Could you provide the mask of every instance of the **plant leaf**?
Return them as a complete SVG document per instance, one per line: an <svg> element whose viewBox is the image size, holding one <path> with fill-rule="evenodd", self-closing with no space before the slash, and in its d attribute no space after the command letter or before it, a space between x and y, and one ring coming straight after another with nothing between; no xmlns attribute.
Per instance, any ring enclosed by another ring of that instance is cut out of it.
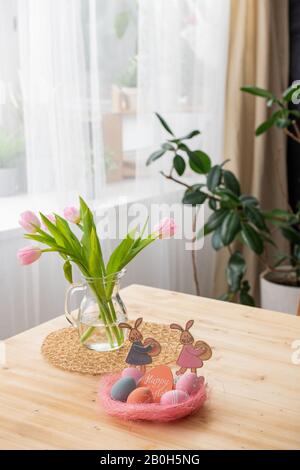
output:
<svg viewBox="0 0 300 470"><path fill-rule="evenodd" d="M208 174L207 179L207 186L210 191L214 191L214 190L220 183L221 178L222 174L222 170L220 166L221 165L216 165L212 167Z"/></svg>
<svg viewBox="0 0 300 470"><path fill-rule="evenodd" d="M295 85L293 85L293 84L289 87L283 92L282 96L285 102L289 102L292 101L293 98L295 98L295 100L299 100L300 96L300 84L298 83Z"/></svg>
<svg viewBox="0 0 300 470"><path fill-rule="evenodd" d="M219 209L210 215L207 222L207 225L210 229L215 230L217 227L221 225L224 219L225 218L229 211L226 209Z"/></svg>
<svg viewBox="0 0 300 470"><path fill-rule="evenodd" d="M92 247L91 244L97 244L96 250L99 257L98 261L102 271L102 275L105 275L105 267L100 243L97 234L96 227L94 221L93 215L91 211L83 199L80 196L80 214L83 234L81 240L83 254L86 262L87 267L90 263L90 255ZM93 235L91 234L93 230Z"/></svg>
<svg viewBox="0 0 300 470"><path fill-rule="evenodd" d="M258 201L255 197L251 196L243 195L241 196L240 197L240 201L241 203L244 207L250 205L256 206L260 203Z"/></svg>
<svg viewBox="0 0 300 470"><path fill-rule="evenodd" d="M251 94L255 96L261 97L269 99L276 99L276 97L269 91L265 89L253 86L243 86L245 87L241 87L241 91Z"/></svg>
<svg viewBox="0 0 300 470"><path fill-rule="evenodd" d="M238 214L236 211L232 210L227 214L222 223L221 230L221 238L224 245L225 246L229 245L234 239L239 232L241 227L240 223L240 219Z"/></svg>
<svg viewBox="0 0 300 470"><path fill-rule="evenodd" d="M187 190L186 191L182 200L183 204L200 205L204 203L207 197L207 195L199 190L200 189L196 189L192 188Z"/></svg>
<svg viewBox="0 0 300 470"><path fill-rule="evenodd" d="M202 133L198 130L194 130L192 131L186 135L182 137L181 137L177 140L188 140Z"/></svg>
<svg viewBox="0 0 300 470"><path fill-rule="evenodd" d="M169 143L167 141L165 144L164 142L161 146L162 149L166 151L171 151L176 149Z"/></svg>
<svg viewBox="0 0 300 470"><path fill-rule="evenodd" d="M185 161L183 157L177 154L174 158L173 160L173 164L176 171L179 176L180 176L184 173L186 166L186 165Z"/></svg>
<svg viewBox="0 0 300 470"><path fill-rule="evenodd" d="M268 231L264 218L262 214L257 208L252 205L249 205L245 207L244 211L246 216L249 220L254 225L259 229L261 230Z"/></svg>
<svg viewBox="0 0 300 470"><path fill-rule="evenodd" d="M286 128L290 126L292 122L290 119L286 118L280 118L276 120L276 123L275 123L278 128L282 129Z"/></svg>
<svg viewBox="0 0 300 470"><path fill-rule="evenodd" d="M222 248L224 247L224 245L221 238L221 226L219 226L214 232L212 236L212 244L213 248L217 251Z"/></svg>
<svg viewBox="0 0 300 470"><path fill-rule="evenodd" d="M239 205L240 200L239 200L238 196L229 189L227 188L221 188L217 187L219 188L215 188L215 193L220 196L221 196L222 199L221 202L230 202L234 203L234 207L235 206Z"/></svg>
<svg viewBox="0 0 300 470"><path fill-rule="evenodd" d="M156 238L151 237L151 235L148 236L148 237L144 239L140 239L138 244L134 246L134 247L128 254L128 256L127 256L123 267L127 265L137 254L145 248L156 240Z"/></svg>
<svg viewBox="0 0 300 470"><path fill-rule="evenodd" d="M275 123L276 119L272 116L271 118L265 121L257 127L256 132L255 130L255 135L258 136L262 134L272 127Z"/></svg>
<svg viewBox="0 0 300 470"><path fill-rule="evenodd" d="M127 235L115 249L112 253L107 264L106 269L107 275L112 274L118 272L126 265L126 261L130 256L130 252L135 242L136 227L134 229L127 234Z"/></svg>
<svg viewBox="0 0 300 470"><path fill-rule="evenodd" d="M101 259L102 255L99 248L99 242L95 227L93 226L91 230L90 237L90 250L88 260L88 267L89 273L91 277L100 278L103 274L101 264Z"/></svg>
<svg viewBox="0 0 300 470"><path fill-rule="evenodd" d="M245 260L242 254L238 251L235 251L230 257L226 270L227 281L231 291L235 293L240 289L240 285L243 277L247 269Z"/></svg>
<svg viewBox="0 0 300 470"><path fill-rule="evenodd" d="M41 219L44 224L48 229L49 231L53 236L57 245L70 251L73 252L72 246L70 245L68 241L63 234L56 226L56 225L51 222L46 216L41 213L40 212Z"/></svg>
<svg viewBox="0 0 300 470"><path fill-rule="evenodd" d="M208 204L210 209L214 211L218 210L217 209L217 201L214 199L209 199L209 200Z"/></svg>
<svg viewBox="0 0 300 470"><path fill-rule="evenodd" d="M288 225L284 226L283 226L280 228L281 232L285 238L291 242L296 244L300 244L300 233L294 228Z"/></svg>
<svg viewBox="0 0 300 470"><path fill-rule="evenodd" d="M227 170L223 170L223 174L224 182L225 186L238 196L240 196L241 191L240 190L240 186L239 182L236 177L231 171Z"/></svg>
<svg viewBox="0 0 300 470"><path fill-rule="evenodd" d="M263 251L264 249L264 245L262 239L262 238L252 226L246 223L242 223L242 229L241 234L243 242L252 250L256 253L260 255Z"/></svg>
<svg viewBox="0 0 300 470"><path fill-rule="evenodd" d="M240 303L243 305L251 306L255 306L255 302L253 297L249 294L243 290L241 290L240 295Z"/></svg>
<svg viewBox="0 0 300 470"><path fill-rule="evenodd" d="M206 174L210 171L211 165L211 160L209 156L204 152L200 150L195 150L197 151L192 151L188 152L189 160L189 164L192 170L197 173L202 174Z"/></svg>
<svg viewBox="0 0 300 470"><path fill-rule="evenodd" d="M165 154L166 150L162 149L157 151L156 151L151 154L148 158L146 162L146 166L148 166L155 161Z"/></svg>
<svg viewBox="0 0 300 470"><path fill-rule="evenodd" d="M57 214L55 214L56 226L58 228L68 241L71 246L72 246L74 253L77 253L80 257L81 253L81 245L79 241L75 235L70 228L68 222Z"/></svg>
<svg viewBox="0 0 300 470"><path fill-rule="evenodd" d="M170 128L169 126L159 113L156 112L155 114L159 120L161 124L165 129L168 133L175 137L174 133L173 132Z"/></svg>

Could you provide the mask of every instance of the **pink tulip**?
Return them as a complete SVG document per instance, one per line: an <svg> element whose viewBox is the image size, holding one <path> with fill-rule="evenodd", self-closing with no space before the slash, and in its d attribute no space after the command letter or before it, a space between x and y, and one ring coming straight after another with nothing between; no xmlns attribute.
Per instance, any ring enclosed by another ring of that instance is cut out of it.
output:
<svg viewBox="0 0 300 470"><path fill-rule="evenodd" d="M74 207L71 206L64 209L64 216L68 221L73 223L75 224L79 224L80 220L80 213L78 209Z"/></svg>
<svg viewBox="0 0 300 470"><path fill-rule="evenodd" d="M20 214L19 224L29 233L35 233L40 226L41 225L39 220L37 216L31 211L26 211Z"/></svg>
<svg viewBox="0 0 300 470"><path fill-rule="evenodd" d="M156 230L154 231L158 232L158 235L160 239L172 237L175 233L177 228L174 219L167 218L163 218Z"/></svg>
<svg viewBox="0 0 300 470"><path fill-rule="evenodd" d="M42 251L39 247L35 246L28 246L18 250L17 257L21 265L27 265L31 264L40 258Z"/></svg>

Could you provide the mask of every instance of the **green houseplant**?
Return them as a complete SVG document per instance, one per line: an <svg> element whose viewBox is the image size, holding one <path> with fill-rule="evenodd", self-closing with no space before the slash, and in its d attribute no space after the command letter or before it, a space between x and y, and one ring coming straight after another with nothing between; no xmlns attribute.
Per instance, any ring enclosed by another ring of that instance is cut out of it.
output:
<svg viewBox="0 0 300 470"><path fill-rule="evenodd" d="M169 138L162 144L160 148L150 155L146 164L150 165L162 158L168 158L170 162L170 171L166 173L161 171L162 176L183 186L185 190L182 200L183 204L198 206L208 203L211 213L203 227L197 228L195 238L210 235L213 248L217 251L225 249L230 254L225 274L227 282L227 291L222 294L222 300L238 302L248 305L254 305L254 301L246 274L247 268L245 259L239 248L243 244L257 256L263 267L276 271L285 258L282 254L275 259L269 255L268 246L275 245L272 236L272 230L268 221L275 227L279 226L281 231L290 239L298 240L299 235L294 226L296 222L300 220L300 211L294 214L276 209L270 213L264 212L260 206L259 201L254 196L243 193L239 181L233 173L226 169L226 161L219 165L212 165L210 157L201 150L191 150L188 144L189 140L195 138L200 134L200 130L194 130L182 137L177 137L166 121L158 114L156 114L161 124L167 133ZM202 178L199 183L191 184L182 179L187 167ZM293 270L295 283L299 283L299 252L297 247L295 254ZM194 276L198 294L198 286L195 261L193 262Z"/></svg>
<svg viewBox="0 0 300 470"><path fill-rule="evenodd" d="M290 251L286 253L277 253L277 265L278 269L266 269L262 274L261 281L262 306L266 308L275 308L279 305L285 305L290 304L290 311L295 314L300 297L300 201L296 204L296 208L293 210L287 201L288 210L281 210L275 209L266 215L272 224L290 244ZM270 114L267 120L260 124L257 128L255 134L259 136L265 133L273 127L285 133L287 137L300 144L300 129L297 121L300 117L300 111L292 105L300 103L300 84L297 81L283 92L281 96L275 96L271 91L254 86L241 87L241 91L266 100L266 107L270 108Z"/></svg>

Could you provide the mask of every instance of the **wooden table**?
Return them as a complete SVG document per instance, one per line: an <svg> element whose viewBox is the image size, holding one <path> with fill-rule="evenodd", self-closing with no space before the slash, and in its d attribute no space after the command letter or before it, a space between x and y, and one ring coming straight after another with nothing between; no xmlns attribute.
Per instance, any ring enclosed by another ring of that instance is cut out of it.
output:
<svg viewBox="0 0 300 470"><path fill-rule="evenodd" d="M67 326L62 316L7 340L7 366L0 371L0 449L224 449L300 449L300 366L292 363L292 342L300 338L300 318L268 311L142 286L132 285L121 292L131 317L143 316L145 320L171 323L175 321L183 324L190 318L196 319L193 331L195 338L203 339L213 346L213 358L201 369L210 386L210 398L201 412L177 423L166 424L123 422L108 416L96 407L95 398L99 377L89 377L61 371L47 364L40 355L40 347L44 337L56 328Z"/></svg>

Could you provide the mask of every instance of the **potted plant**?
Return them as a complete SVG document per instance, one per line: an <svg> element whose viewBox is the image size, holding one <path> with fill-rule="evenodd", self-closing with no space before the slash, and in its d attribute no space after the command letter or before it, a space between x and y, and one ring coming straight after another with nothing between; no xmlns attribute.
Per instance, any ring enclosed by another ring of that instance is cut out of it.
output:
<svg viewBox="0 0 300 470"><path fill-rule="evenodd" d="M19 183L19 166L21 159L23 151L23 141L19 136L15 136L2 129L0 131L0 197L10 196L14 194L18 191Z"/></svg>
<svg viewBox="0 0 300 470"><path fill-rule="evenodd" d="M225 274L227 282L227 291L221 296L222 300L251 305L255 304L251 291L251 287L246 276L247 267L245 259L241 251L241 245L244 245L255 254L264 268L271 272L282 276L282 264L287 259L291 260L291 266L287 267L287 272L295 286L299 285L300 279L300 235L296 228L300 221L300 206L296 213L275 209L270 212L263 211L258 200L253 195L243 194L239 181L233 173L225 168L228 160L219 165L212 166L210 157L201 150L191 150L188 144L189 140L199 135L200 131L194 130L182 137L177 137L163 118L157 113L159 121L169 135L167 141L162 144L160 148L151 154L147 161L147 165L152 164L165 155L171 160L170 171L166 173L161 171L162 176L183 186L185 190L182 201L186 205L200 206L207 202L211 212L204 226L198 229L196 216L194 222L195 240L200 237L211 235L212 246L216 251L227 250L229 255ZM268 245L276 246L271 235L274 229L279 229L286 238L294 243L293 254L284 254L278 253L276 258L269 254ZM194 173L201 175L201 181L196 184L190 184L182 179L188 165ZM192 251L194 276L197 294L199 294L199 286L195 256L195 250ZM288 311L285 304L283 311Z"/></svg>
<svg viewBox="0 0 300 470"><path fill-rule="evenodd" d="M296 206L296 210L292 209L287 201L288 210L284 210L274 209L265 215L282 235L290 244L290 251L287 253L276 253L276 259L275 270L269 267L260 275L261 301L261 307L291 313L296 313L300 299L300 234L299 230L300 224L300 200ZM300 111L293 108L293 104L298 104L300 95L300 84L296 82L282 93L282 96L278 97L268 90L252 86L243 87L242 91L246 92L266 100L266 104L272 111L270 117L264 122L258 126L255 133L257 137L268 131L271 127L276 127L284 132L291 139L300 144L300 130L297 120L300 116Z"/></svg>

